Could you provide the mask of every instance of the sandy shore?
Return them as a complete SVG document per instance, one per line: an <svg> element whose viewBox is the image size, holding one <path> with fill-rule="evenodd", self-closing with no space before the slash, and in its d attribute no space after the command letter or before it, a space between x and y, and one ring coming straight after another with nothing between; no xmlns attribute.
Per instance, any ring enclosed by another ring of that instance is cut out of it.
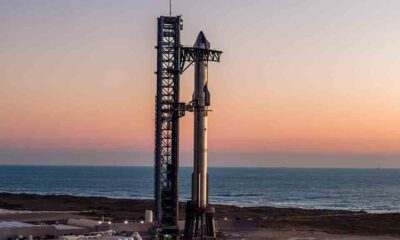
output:
<svg viewBox="0 0 400 240"><path fill-rule="evenodd" d="M393 213L373 214L360 211L358 212L330 210L308 210L292 208L250 207L240 207L224 205L215 205L217 212L217 218L222 219L226 217L229 219L250 219L259 220L264 228L271 231L294 231L321 232L333 234L345 234L370 236L375 235L400 237L400 213ZM106 217L110 217L114 221L122 221L126 219L142 219L144 216L144 210L153 208L153 201L149 200L114 199L99 197L83 197L51 195L46 196L30 194L18 194L0 193L0 208L14 210L51 211L78 211L82 214L90 217L99 218L102 211ZM181 205L181 218L184 219L184 202Z"/></svg>

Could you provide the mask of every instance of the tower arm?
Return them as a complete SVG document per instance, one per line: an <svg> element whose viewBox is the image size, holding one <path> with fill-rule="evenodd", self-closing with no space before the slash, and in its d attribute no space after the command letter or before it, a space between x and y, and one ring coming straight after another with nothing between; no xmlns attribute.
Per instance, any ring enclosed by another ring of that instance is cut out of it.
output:
<svg viewBox="0 0 400 240"><path fill-rule="evenodd" d="M180 70L182 74L187 68L191 66L196 59L198 59L202 61L205 61L220 62L220 58L222 53L222 51L208 49L191 47L181 47L180 50Z"/></svg>

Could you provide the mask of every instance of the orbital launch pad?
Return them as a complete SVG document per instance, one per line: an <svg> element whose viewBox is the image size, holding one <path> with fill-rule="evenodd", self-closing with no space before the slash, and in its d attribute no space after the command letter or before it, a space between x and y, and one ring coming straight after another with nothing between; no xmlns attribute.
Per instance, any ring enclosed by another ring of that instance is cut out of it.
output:
<svg viewBox="0 0 400 240"><path fill-rule="evenodd" d="M180 16L160 16L158 20L157 55L157 81L155 139L155 185L154 189L156 222L161 230L160 236L172 236L177 240L180 236L180 231L178 226L179 208L178 176L179 164L179 120L188 111L194 113L194 164L192 177L191 200L187 203L184 234L183 239L216 239L216 233L214 221L215 210L208 205L207 143L207 120L210 104L210 94L208 88L208 62L219 62L222 52L210 49L210 44L202 31L192 47L184 47L180 41L180 33L183 28L183 22ZM194 86L193 99L188 103L180 102L180 76L186 69L194 64Z"/></svg>

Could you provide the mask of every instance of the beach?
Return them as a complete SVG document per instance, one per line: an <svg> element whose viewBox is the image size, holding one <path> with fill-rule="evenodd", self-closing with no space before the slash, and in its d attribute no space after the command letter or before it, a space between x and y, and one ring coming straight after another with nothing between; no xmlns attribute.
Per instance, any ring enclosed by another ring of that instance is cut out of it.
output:
<svg viewBox="0 0 400 240"><path fill-rule="evenodd" d="M213 205L216 209L216 217L218 221L245 220L251 220L259 222L262 228L268 231L263 235L285 232L296 232L297 236L303 234L301 233L346 235L355 236L382 236L374 239L382 239L383 236L400 237L400 213L369 213L362 211L324 210L317 210L294 208L252 207L239 207L231 205ZM127 219L134 220L140 220L144 218L144 211L147 209L153 209L153 200L125 199L116 199L101 197L82 197L63 195L12 194L10 193L0 193L0 209L17 210L44 211L62 211L73 212L87 218L101 219L102 213L107 218L115 222L121 222ZM180 203L180 218L184 220L185 203Z"/></svg>

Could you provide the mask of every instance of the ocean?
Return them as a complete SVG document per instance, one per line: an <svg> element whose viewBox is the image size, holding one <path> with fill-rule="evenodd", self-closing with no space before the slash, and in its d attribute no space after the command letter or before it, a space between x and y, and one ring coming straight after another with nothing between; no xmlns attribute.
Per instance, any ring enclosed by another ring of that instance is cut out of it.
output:
<svg viewBox="0 0 400 240"><path fill-rule="evenodd" d="M230 204L241 206L257 206L294 207L310 209L327 209L364 210L370 212L400 212L400 169L303 169L281 168L209 168L210 188L210 199L211 203ZM153 167L111 167L77 166L0 166L0 192L48 194L65 194L79 196L101 196L113 198L124 198L149 199L153 198ZM179 187L181 200L187 200L190 195L190 182L191 168L183 167L180 171L180 183Z"/></svg>

